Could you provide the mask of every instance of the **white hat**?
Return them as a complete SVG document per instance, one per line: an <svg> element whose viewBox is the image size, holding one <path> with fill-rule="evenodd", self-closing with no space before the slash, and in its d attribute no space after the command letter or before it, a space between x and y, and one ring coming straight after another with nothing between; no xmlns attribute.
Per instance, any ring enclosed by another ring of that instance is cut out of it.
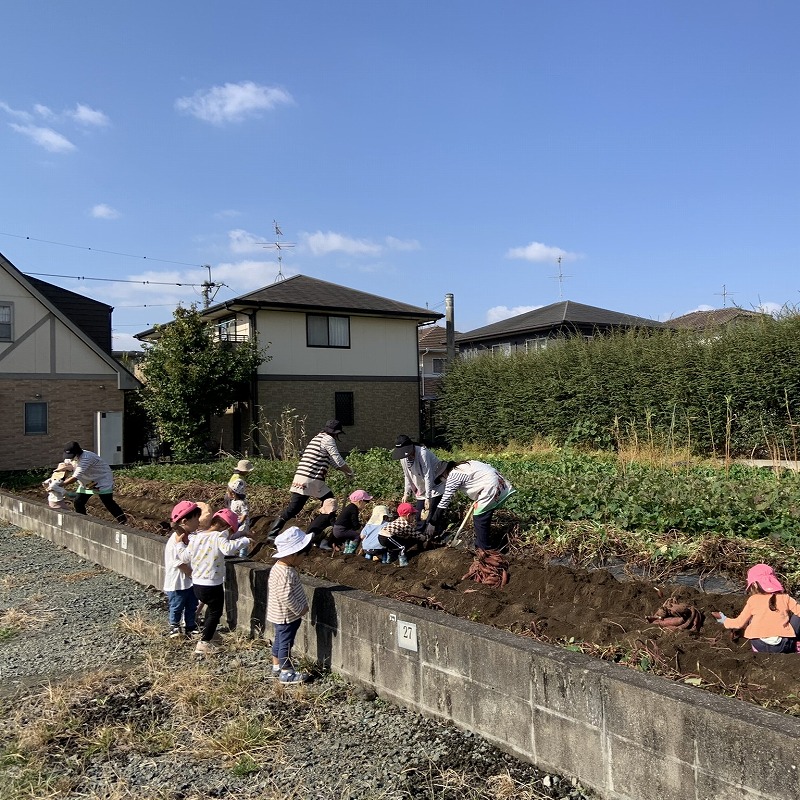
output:
<svg viewBox="0 0 800 800"><path fill-rule="evenodd" d="M246 494L246 489L247 489L245 481L240 478L236 478L229 481L227 485L228 487L233 493L242 495Z"/></svg>
<svg viewBox="0 0 800 800"><path fill-rule="evenodd" d="M249 473L255 469L254 465L248 460L244 459L238 461L234 471L239 472L244 472Z"/></svg>
<svg viewBox="0 0 800 800"><path fill-rule="evenodd" d="M292 526L284 531L276 537L275 542L278 551L272 557L277 559L294 554L302 550L310 543L313 536L313 532L307 534L297 526Z"/></svg>

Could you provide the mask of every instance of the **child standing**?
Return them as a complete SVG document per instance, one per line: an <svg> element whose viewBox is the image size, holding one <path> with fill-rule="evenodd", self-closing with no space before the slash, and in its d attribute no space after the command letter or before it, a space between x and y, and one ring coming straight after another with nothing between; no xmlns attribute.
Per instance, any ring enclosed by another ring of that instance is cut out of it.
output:
<svg viewBox="0 0 800 800"><path fill-rule="evenodd" d="M277 550L273 557L276 561L270 571L268 582L268 598L266 619L274 625L272 652L272 676L277 678L283 683L301 683L308 680L308 674L294 669L291 659L291 652L302 617L309 611L306 596L296 569L312 539L312 533L305 533L298 527L292 526L276 537L275 543Z"/></svg>
<svg viewBox="0 0 800 800"><path fill-rule="evenodd" d="M736 618L730 618L718 610L712 613L719 623L729 629L744 629L743 635L748 639L754 652L765 653L796 653L800 634L800 604L785 592L783 587L770 566L766 564L757 564L749 569L747 575L747 592L749 596L741 613Z"/></svg>
<svg viewBox="0 0 800 800"><path fill-rule="evenodd" d="M255 468L253 464L247 459L238 460L237 466L234 468L233 473L228 483L228 486L238 480L244 481L244 480ZM246 486L244 493L246 493Z"/></svg>
<svg viewBox="0 0 800 800"><path fill-rule="evenodd" d="M379 540L379 535L391 518L388 507L384 505L374 505L371 516L361 532L361 546L365 553L365 558L372 560L378 560L383 553L384 549Z"/></svg>
<svg viewBox="0 0 800 800"><path fill-rule="evenodd" d="M373 497L364 490L358 488L349 495L349 502L338 515L334 523L332 535L334 548L340 542L346 542L343 552L350 555L356 551L362 525L360 521L359 513ZM332 550L331 544L323 541L319 546L320 550Z"/></svg>
<svg viewBox="0 0 800 800"><path fill-rule="evenodd" d="M246 498L246 482L241 478L237 477L228 482L226 493L226 505L236 515L239 522L239 527L238 532L243 536L247 536L250 530L249 521L249 505ZM238 555L243 558L247 556L247 547L242 547L239 551Z"/></svg>
<svg viewBox="0 0 800 800"><path fill-rule="evenodd" d="M379 532L378 539L381 546L386 549L381 562L387 564L391 563L393 553L398 552L398 565L402 567L407 566L406 549L416 544L421 548L428 539L427 536L415 529L416 515L416 507L409 503L401 503L397 509L398 518L389 523Z"/></svg>
<svg viewBox="0 0 800 800"><path fill-rule="evenodd" d="M165 578L163 587L168 599L170 638L179 638L182 634L180 625L183 620L186 635L192 637L199 634L196 621L197 598L194 593L190 567L180 559L180 554L189 542L189 536L198 530L202 510L198 504L188 500L184 500L175 505L171 513L171 523L172 533L166 543L164 554Z"/></svg>
<svg viewBox="0 0 800 800"><path fill-rule="evenodd" d="M204 625L201 637L194 652L201 655L213 655L217 649L212 641L221 618L224 605L224 596L225 556L234 555L242 545L249 546L251 541L245 537L229 540L228 530L235 535L238 529L238 519L230 509L222 509L214 514L208 529L204 531L198 530L189 540L188 545L180 552L180 559L183 563L191 565L194 592L198 600L206 605Z"/></svg>
<svg viewBox="0 0 800 800"><path fill-rule="evenodd" d="M70 507L66 500L67 491L63 485L64 480L68 472L71 472L73 468L72 464L62 460L58 465L56 469L48 480L44 481L42 485L48 492L47 498L49 507L53 509L67 509Z"/></svg>

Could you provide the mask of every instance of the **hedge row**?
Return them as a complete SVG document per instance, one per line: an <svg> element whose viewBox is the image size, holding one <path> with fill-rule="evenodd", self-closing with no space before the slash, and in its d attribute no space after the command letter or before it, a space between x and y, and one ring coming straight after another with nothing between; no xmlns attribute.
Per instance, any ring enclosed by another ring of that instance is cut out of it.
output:
<svg viewBox="0 0 800 800"><path fill-rule="evenodd" d="M523 443L542 437L557 445L576 444L609 449L636 442L687 449L696 454L795 458L799 435L795 426L800 420L800 315L793 313L778 319L762 317L709 333L662 331L652 333L628 331L586 341L579 337L559 340L556 345L538 353L484 356L456 361L444 379L440 418L447 420L450 443L500 447L512 442Z"/></svg>

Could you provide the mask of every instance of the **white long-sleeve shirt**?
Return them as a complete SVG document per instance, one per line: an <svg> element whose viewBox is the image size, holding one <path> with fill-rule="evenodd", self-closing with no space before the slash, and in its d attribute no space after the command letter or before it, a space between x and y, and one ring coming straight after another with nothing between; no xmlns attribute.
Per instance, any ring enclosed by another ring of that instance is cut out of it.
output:
<svg viewBox="0 0 800 800"><path fill-rule="evenodd" d="M224 582L225 572L225 556L231 556L237 554L240 549L245 546L249 547L251 543L249 537L240 537L233 540L229 540L227 531L198 531L189 537L189 544L180 552L180 559L183 563L190 564L192 568L192 580L194 584L208 586L218 586Z"/></svg>
<svg viewBox="0 0 800 800"><path fill-rule="evenodd" d="M71 477L75 478L84 486L93 483L96 490L102 492L113 491L113 474L110 466L95 453L91 451L84 450L79 456L71 458L75 467Z"/></svg>
<svg viewBox="0 0 800 800"><path fill-rule="evenodd" d="M184 590L192 587L193 583L192 578L179 568L185 565L180 554L187 548L173 532L167 541L164 552L164 560L165 574L163 590L166 592Z"/></svg>
<svg viewBox="0 0 800 800"><path fill-rule="evenodd" d="M493 507L501 500L513 492L511 485L505 480L495 468L488 464L474 460L470 460L453 468L448 476L438 508L442 510L446 509L456 491L461 491L474 501L475 514L488 510L487 506Z"/></svg>
<svg viewBox="0 0 800 800"><path fill-rule="evenodd" d="M426 447L421 445L415 445L415 460L411 462L405 458L401 459L401 464L405 478L404 493L408 494L413 493L417 499L429 499L442 495L444 488L444 482L434 483L447 464L441 461L435 454Z"/></svg>

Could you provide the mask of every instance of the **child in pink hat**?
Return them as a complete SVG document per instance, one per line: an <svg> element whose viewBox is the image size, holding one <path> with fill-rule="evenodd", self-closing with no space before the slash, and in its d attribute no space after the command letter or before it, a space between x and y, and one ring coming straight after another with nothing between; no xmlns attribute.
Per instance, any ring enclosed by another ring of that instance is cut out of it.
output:
<svg viewBox="0 0 800 800"><path fill-rule="evenodd" d="M754 652L767 653L796 653L800 634L800 604L785 592L773 569L768 564L757 564L749 569L747 575L747 592L749 596L741 613L736 618L730 618L720 611L711 612L716 620L726 628L736 630L743 629L743 635L749 640Z"/></svg>
<svg viewBox="0 0 800 800"><path fill-rule="evenodd" d="M199 635L196 619L198 601L194 593L191 568L181 560L181 555L189 541L189 536L199 529L202 510L199 504L188 500L182 500L173 507L170 517L171 533L166 543L164 553L164 562L165 574L163 588L168 600L170 638L193 637ZM181 621L185 627L181 631Z"/></svg>

